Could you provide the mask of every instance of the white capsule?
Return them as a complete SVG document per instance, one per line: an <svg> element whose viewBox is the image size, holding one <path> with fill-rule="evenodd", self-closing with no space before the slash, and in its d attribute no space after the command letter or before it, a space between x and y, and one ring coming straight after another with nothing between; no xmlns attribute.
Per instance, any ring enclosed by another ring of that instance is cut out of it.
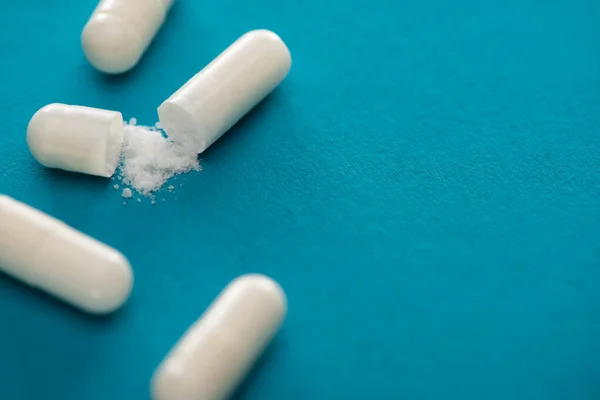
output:
<svg viewBox="0 0 600 400"><path fill-rule="evenodd" d="M101 0L84 29L81 36L82 46L85 56L94 67L103 72L113 74L126 72L136 65L163 23L174 0Z"/></svg>
<svg viewBox="0 0 600 400"><path fill-rule="evenodd" d="M286 77L291 66L291 55L285 43L273 32L266 30L256 30L247 33L241 37L158 107L159 122L172 140L183 143L199 153L204 151L265 97Z"/></svg>
<svg viewBox="0 0 600 400"><path fill-rule="evenodd" d="M116 250L68 226L64 223L38 210L4 195L0 195L0 270L30 285L53 295L85 311L96 314L108 313L120 307L128 297L131 291L133 279L131 268L126 258Z"/></svg>
<svg viewBox="0 0 600 400"><path fill-rule="evenodd" d="M117 112L80 106L71 106L63 104L50 104L37 111L30 121L27 130L27 143L34 158L46 167L106 177L113 176L119 161L123 140L123 121L121 113Z"/></svg>
<svg viewBox="0 0 600 400"><path fill-rule="evenodd" d="M255 274L249 274L237 278L228 285L198 321L190 327L156 371L153 377L151 387L153 400L221 400L227 398L236 388L280 327L285 317L287 306L284 292L278 284L266 276Z"/></svg>

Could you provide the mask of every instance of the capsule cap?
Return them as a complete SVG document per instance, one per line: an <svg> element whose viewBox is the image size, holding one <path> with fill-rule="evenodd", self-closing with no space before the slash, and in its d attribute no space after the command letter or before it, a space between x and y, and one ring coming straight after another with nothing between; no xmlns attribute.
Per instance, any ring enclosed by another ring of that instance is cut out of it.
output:
<svg viewBox="0 0 600 400"><path fill-rule="evenodd" d="M119 162L120 154L123 141L123 121L121 113L113 111L77 106L71 106L63 104L50 104L37 111L30 121L27 130L27 143L32 154L36 160L46 167L106 177L113 175Z"/></svg>

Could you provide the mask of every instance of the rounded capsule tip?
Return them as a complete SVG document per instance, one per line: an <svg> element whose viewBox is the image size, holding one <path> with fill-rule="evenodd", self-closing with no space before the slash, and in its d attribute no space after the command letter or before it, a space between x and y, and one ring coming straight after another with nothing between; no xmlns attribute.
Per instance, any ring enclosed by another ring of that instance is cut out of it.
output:
<svg viewBox="0 0 600 400"><path fill-rule="evenodd" d="M26 140L30 151L33 157L41 164L48 167L52 167L53 165L51 158L52 151L48 148L47 129L52 114L52 110L62 105L56 103L47 105L38 110L31 119L27 127Z"/></svg>
<svg viewBox="0 0 600 400"><path fill-rule="evenodd" d="M118 74L128 71L136 65L142 55L144 47L141 38L132 25L126 21L110 15L104 14L99 14L90 20L84 28L81 36L82 48L85 55L88 60L94 67L103 72L110 74Z"/></svg>
<svg viewBox="0 0 600 400"><path fill-rule="evenodd" d="M258 273L250 273L238 277L231 282L229 286L236 286L240 288L244 288L249 291L255 293L259 293L270 298L278 305L281 315L285 315L287 311L287 300L286 295L283 289L276 281L269 277Z"/></svg>
<svg viewBox="0 0 600 400"><path fill-rule="evenodd" d="M279 57L283 60L282 64L283 76L287 75L291 67L292 61L291 53L289 49L285 43L278 34L272 31L265 29L258 29L246 33L245 36L247 36L253 40L257 40L261 41L265 43L269 43L273 50L277 52Z"/></svg>
<svg viewBox="0 0 600 400"><path fill-rule="evenodd" d="M93 287L88 291L85 310L94 314L108 314L120 308L130 296L133 285L133 275L131 267L127 259L119 251L111 250L115 252L107 259L103 274L98 277Z"/></svg>

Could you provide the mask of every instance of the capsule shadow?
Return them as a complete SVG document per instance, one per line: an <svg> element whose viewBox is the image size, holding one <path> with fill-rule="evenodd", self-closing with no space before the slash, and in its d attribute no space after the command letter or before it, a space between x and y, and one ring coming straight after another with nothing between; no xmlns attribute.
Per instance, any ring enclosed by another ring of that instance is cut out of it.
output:
<svg viewBox="0 0 600 400"><path fill-rule="evenodd" d="M275 356L278 352L281 346L280 341L280 335L277 335L259 358L251 370L231 397L231 400L244 400L252 390L257 381L257 379L262 373L265 368L271 363L273 363Z"/></svg>
<svg viewBox="0 0 600 400"><path fill-rule="evenodd" d="M91 190L104 190L111 182L110 178L103 177L79 173L50 168L42 168L40 173L43 177L44 180L48 181L51 185L55 185L59 186L63 189L68 190L71 186Z"/></svg>
<svg viewBox="0 0 600 400"><path fill-rule="evenodd" d="M36 287L31 286L7 274L0 273L0 293L8 297L17 304L30 304L39 310L43 309L53 313L75 318L80 320L84 320L86 324L93 326L103 326L114 323L126 317L128 313L127 308L127 303L117 310L111 313L102 315L90 314L55 297Z"/></svg>
<svg viewBox="0 0 600 400"><path fill-rule="evenodd" d="M107 343L105 334L113 329L116 322L122 320L122 315L112 315L105 317L95 317L78 310L34 288L28 286L4 274L0 274L0 296L6 310L11 309L4 317L6 324L2 328L2 340L0 344L0 351L3 363L11 368L4 368L2 375L2 398L28 399L39 398L41 393L45 399L61 399L72 398L70 391L71 383L86 379L85 376L93 373L95 360L101 357ZM35 385L27 380L35 376Z"/></svg>

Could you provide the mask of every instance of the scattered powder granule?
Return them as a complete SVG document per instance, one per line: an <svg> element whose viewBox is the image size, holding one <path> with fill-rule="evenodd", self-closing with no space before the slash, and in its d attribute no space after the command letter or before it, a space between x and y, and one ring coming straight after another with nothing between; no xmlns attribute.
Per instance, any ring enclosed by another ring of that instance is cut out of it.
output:
<svg viewBox="0 0 600 400"><path fill-rule="evenodd" d="M140 203L142 202L141 198L137 198L137 202Z"/></svg>
<svg viewBox="0 0 600 400"><path fill-rule="evenodd" d="M133 196L132 190L128 188L124 188L126 189L123 189L122 196L124 198L132 198Z"/></svg>
<svg viewBox="0 0 600 400"><path fill-rule="evenodd" d="M116 190L120 189L119 188L119 185L117 184L116 184L112 187Z"/></svg>
<svg viewBox="0 0 600 400"><path fill-rule="evenodd" d="M201 170L197 154L184 146L173 142L163 135L163 132L154 127L132 125L130 119L130 124L124 124L124 139L121 157L120 174L124 183L146 196L159 189L167 180L175 175L189 172L193 170L197 171Z"/></svg>

